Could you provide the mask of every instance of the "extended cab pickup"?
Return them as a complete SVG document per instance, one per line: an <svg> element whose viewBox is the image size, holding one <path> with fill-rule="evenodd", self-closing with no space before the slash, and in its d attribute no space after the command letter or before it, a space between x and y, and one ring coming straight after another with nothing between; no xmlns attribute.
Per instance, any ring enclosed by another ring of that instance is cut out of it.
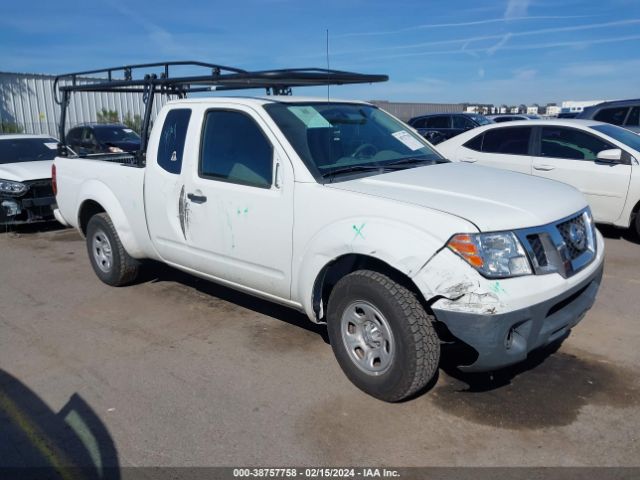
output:
<svg viewBox="0 0 640 480"><path fill-rule="evenodd" d="M54 163L59 220L76 228L85 236L90 260L98 277L108 285L120 286L134 281L142 258L159 260L184 271L305 312L312 322L326 322L332 347L345 374L363 391L386 401L399 401L423 389L438 369L441 341L455 339L471 353L460 367L472 371L492 370L524 360L529 352L564 337L592 305L601 281L605 247L583 196L572 187L553 181L472 165L447 162L430 144L408 126L374 106L361 102L271 96L262 98L204 98L175 100L162 107L150 135L144 168L98 159L58 156Z"/></svg>

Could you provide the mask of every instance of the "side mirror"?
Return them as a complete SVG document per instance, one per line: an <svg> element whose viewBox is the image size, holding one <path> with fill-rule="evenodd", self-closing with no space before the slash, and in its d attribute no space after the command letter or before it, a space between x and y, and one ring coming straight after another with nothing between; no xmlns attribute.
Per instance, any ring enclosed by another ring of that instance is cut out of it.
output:
<svg viewBox="0 0 640 480"><path fill-rule="evenodd" d="M601 151L597 155L597 160L601 162L610 163L622 163L622 149L610 149Z"/></svg>

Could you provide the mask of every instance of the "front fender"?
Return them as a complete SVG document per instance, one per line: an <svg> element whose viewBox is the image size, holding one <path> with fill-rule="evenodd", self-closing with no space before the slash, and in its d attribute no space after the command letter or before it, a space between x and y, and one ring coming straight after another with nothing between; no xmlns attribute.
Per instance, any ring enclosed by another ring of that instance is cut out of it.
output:
<svg viewBox="0 0 640 480"><path fill-rule="evenodd" d="M443 241L425 231L401 222L383 218L360 216L356 218L347 218L334 223L317 232L307 243L301 255L292 283L292 298L299 300L310 319L317 322L313 306L313 291L316 280L326 266L338 258L348 254L359 254L374 258L387 264L409 277L416 275L425 264L443 245Z"/></svg>
<svg viewBox="0 0 640 480"><path fill-rule="evenodd" d="M98 180L93 179L87 181L82 185L78 194L77 206L79 204L77 224L80 227L80 214L86 201L94 201L101 205L104 210L110 217L115 227L119 237L125 249L129 255L135 258L144 258L145 254L136 238L129 220L120 202L108 186Z"/></svg>

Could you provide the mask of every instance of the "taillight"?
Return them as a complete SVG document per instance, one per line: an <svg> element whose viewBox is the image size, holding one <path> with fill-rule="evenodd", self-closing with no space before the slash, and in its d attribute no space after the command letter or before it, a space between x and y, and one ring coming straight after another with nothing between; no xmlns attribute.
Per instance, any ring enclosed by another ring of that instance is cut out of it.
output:
<svg viewBox="0 0 640 480"><path fill-rule="evenodd" d="M55 164L52 164L51 175L52 173L52 180L51 178L52 184L52 188L54 196L57 195L57 183L56 172L56 168Z"/></svg>

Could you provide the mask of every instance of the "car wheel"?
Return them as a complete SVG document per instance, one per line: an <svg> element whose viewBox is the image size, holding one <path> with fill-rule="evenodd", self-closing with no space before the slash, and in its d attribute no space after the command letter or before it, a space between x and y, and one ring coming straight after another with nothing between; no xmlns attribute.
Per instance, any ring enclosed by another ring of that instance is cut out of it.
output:
<svg viewBox="0 0 640 480"><path fill-rule="evenodd" d="M634 223L634 228L637 238L640 239L640 211L638 211L635 216Z"/></svg>
<svg viewBox="0 0 640 480"><path fill-rule="evenodd" d="M343 277L335 286L328 302L327 320L330 342L339 364L348 378L361 390L379 399L390 402L402 401L424 388L434 376L438 368L440 353L439 340L432 324L433 319L426 311L413 293L387 276L374 271L360 270Z"/></svg>
<svg viewBox="0 0 640 480"><path fill-rule="evenodd" d="M125 250L118 236L115 228L109 216L104 212L93 216L89 221L87 226L86 241L90 262L97 276L105 283L112 286L121 286L132 282L137 276L140 266L140 262L129 255Z"/></svg>

